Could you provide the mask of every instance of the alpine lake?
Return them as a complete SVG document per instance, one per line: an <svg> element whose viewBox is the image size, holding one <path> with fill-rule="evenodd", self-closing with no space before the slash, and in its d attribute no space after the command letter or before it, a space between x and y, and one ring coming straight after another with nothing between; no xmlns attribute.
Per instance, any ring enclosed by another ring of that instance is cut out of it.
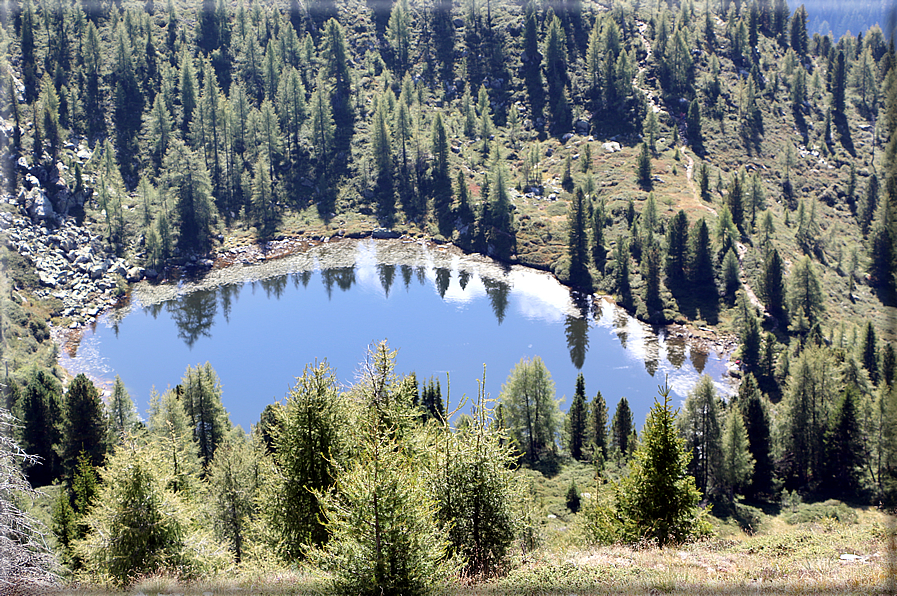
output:
<svg viewBox="0 0 897 596"><path fill-rule="evenodd" d="M223 402L233 422L248 430L267 405L285 398L306 366L326 360L342 384L352 384L369 348L383 339L397 352L396 373L415 373L419 383L438 379L450 412L465 396L475 397L481 382L488 396L497 399L512 368L523 358L541 357L551 373L562 410L568 409L579 371L584 375L588 400L601 390L612 416L620 397L627 397L639 430L658 393L658 386L668 382L678 406L704 373L710 375L721 395L732 394L726 353L705 352L663 328L651 329L605 298L576 294L545 272L501 264L480 255L465 255L453 247L406 240L340 240L314 245L292 255L256 264L238 264L214 269L195 279L135 285L128 304L104 315L61 349L60 362L71 374L86 373L108 395L116 375L120 376L145 420L152 389L161 392L179 383L187 367L210 362L221 380Z"/></svg>

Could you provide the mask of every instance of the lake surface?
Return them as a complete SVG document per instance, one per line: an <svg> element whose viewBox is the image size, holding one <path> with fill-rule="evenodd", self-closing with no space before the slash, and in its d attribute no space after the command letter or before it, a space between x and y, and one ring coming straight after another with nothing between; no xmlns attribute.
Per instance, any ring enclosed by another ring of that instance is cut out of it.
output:
<svg viewBox="0 0 897 596"><path fill-rule="evenodd" d="M108 390L116 374L120 376L145 419L152 387L162 391L179 383L187 367L210 362L221 379L224 404L234 422L248 429L267 404L283 399L307 364L326 359L342 383L351 384L369 346L384 339L397 351L396 372L416 373L419 383L434 377L440 381L444 399L449 375L451 408L466 394L473 397L486 365L486 391L496 398L513 366L523 358L541 357L552 375L564 411L570 404L578 371L583 373L589 399L600 389L612 414L620 396L627 396L640 428L661 384L667 378L679 403L702 375L709 374L723 394L732 392L725 378L725 358L695 350L655 332L606 300L575 296L549 274L520 267L503 267L483 257L461 255L453 249L398 241L340 241L322 245L272 263L215 270L198 282L137 286L130 307L103 316L92 329L85 330L79 344L62 351L60 362L72 373L84 372Z"/></svg>

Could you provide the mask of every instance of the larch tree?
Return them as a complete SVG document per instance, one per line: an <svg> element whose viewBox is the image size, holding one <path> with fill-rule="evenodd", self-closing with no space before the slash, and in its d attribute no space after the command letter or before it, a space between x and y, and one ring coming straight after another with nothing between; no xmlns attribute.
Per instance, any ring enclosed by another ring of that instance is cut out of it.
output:
<svg viewBox="0 0 897 596"><path fill-rule="evenodd" d="M259 485L262 474L257 450L250 439L240 437L225 442L217 449L208 469L207 482L216 536L229 545L237 564L243 560L251 532L251 526L256 517L259 499Z"/></svg>
<svg viewBox="0 0 897 596"><path fill-rule="evenodd" d="M274 463L277 473L265 488L266 500L264 511L266 518L276 537L275 549L284 560L292 561L303 557L306 546L322 545L327 541L328 533L321 515L321 504L313 491L328 491L335 481L339 462L343 456L340 440L340 428L345 422L346 414L332 369L324 362L313 367L307 366L290 392L284 405L276 409L276 423L272 429Z"/></svg>
<svg viewBox="0 0 897 596"><path fill-rule="evenodd" d="M109 432L108 441L110 446L115 446L121 443L128 434L134 431L139 419L135 406L121 378L116 374L111 395L107 407L108 412Z"/></svg>
<svg viewBox="0 0 897 596"><path fill-rule="evenodd" d="M734 499L734 494L741 494L752 478L755 463L750 451L749 441L741 410L732 404L728 410L723 430L722 443L722 451L723 457L721 479L721 487L723 491L730 499Z"/></svg>
<svg viewBox="0 0 897 596"><path fill-rule="evenodd" d="M211 246L213 223L216 213L211 192L211 183L208 172L198 155L179 139L173 137L164 161L166 186L176 205L179 224L178 244L189 250L207 251Z"/></svg>
<svg viewBox="0 0 897 596"><path fill-rule="evenodd" d="M207 362L204 366L188 367L179 387L180 398L191 425L203 467L209 466L218 445L222 444L231 428L229 417L221 401L222 391L220 381L211 364Z"/></svg>
<svg viewBox="0 0 897 596"><path fill-rule="evenodd" d="M353 421L346 426L351 453L340 465L332 492L316 491L330 540L322 548L309 551L312 561L332 573L333 588L342 593L418 593L448 579L456 569L447 556L449 547L444 530L435 517L436 503L428 489L423 470L424 456L409 438L414 416L410 393L394 373L395 353L383 342L372 349L362 368L360 381L352 388Z"/></svg>
<svg viewBox="0 0 897 596"><path fill-rule="evenodd" d="M535 465L546 452L553 452L555 448L555 437L559 429L559 410L555 395L555 387L550 374L541 358L537 356L531 359L524 358L513 368L507 380L503 385L499 399L504 417L504 422L517 446L531 465Z"/></svg>
<svg viewBox="0 0 897 596"><path fill-rule="evenodd" d="M710 377L704 374L686 399L682 416L679 420L679 429L687 447L692 453L692 460L689 464L688 470L695 478L698 487L704 494L721 487L723 469L722 452L722 441L716 390Z"/></svg>

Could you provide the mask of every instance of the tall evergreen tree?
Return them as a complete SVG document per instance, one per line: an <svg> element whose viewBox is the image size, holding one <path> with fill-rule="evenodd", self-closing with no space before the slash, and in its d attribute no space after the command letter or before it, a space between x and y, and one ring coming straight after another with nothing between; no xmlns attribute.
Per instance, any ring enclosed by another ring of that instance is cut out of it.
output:
<svg viewBox="0 0 897 596"><path fill-rule="evenodd" d="M19 443L25 452L38 458L30 462L25 471L32 486L38 487L50 484L58 477L61 471L61 463L58 453L62 439L62 389L58 381L42 369L35 368L30 374L27 383L18 400L16 415L22 422L19 432Z"/></svg>
<svg viewBox="0 0 897 596"><path fill-rule="evenodd" d="M666 237L667 242L666 255L666 264L665 268L668 284L678 284L685 280L688 263L688 220L684 210L680 210L671 220L668 227Z"/></svg>
<svg viewBox="0 0 897 596"><path fill-rule="evenodd" d="M771 426L767 402L760 391L755 376L748 372L739 388L737 402L742 414L748 441L748 447L754 463L753 472L745 488L745 493L755 498L765 495L773 495L775 470L772 457Z"/></svg>
<svg viewBox="0 0 897 596"><path fill-rule="evenodd" d="M639 446L635 451L629 473L621 483L616 496L616 507L622 519L623 538L632 541L644 539L655 539L661 544L678 543L706 531L698 505L701 495L695 485L694 478L688 474L689 452L682 439L675 434L676 413L670 405L669 386L658 388L664 403L656 400L649 413Z"/></svg>
<svg viewBox="0 0 897 596"><path fill-rule="evenodd" d="M61 456L63 467L69 479L73 478L79 456L84 453L88 456L89 464L96 468L103 465L107 449L107 421L102 400L96 387L85 375L79 373L70 384L65 394Z"/></svg>
<svg viewBox="0 0 897 596"><path fill-rule="evenodd" d="M211 246L213 221L215 210L211 194L211 184L208 172L197 154L179 139L173 137L164 161L164 169L166 173L166 185L176 204L179 222L178 244L185 248L201 251L208 250Z"/></svg>
<svg viewBox="0 0 897 596"><path fill-rule="evenodd" d="M586 445L587 431L587 419L588 409L585 395L584 376L579 372L576 382L576 387L568 415L568 422L569 426L568 433L568 447L571 455L575 460L580 460L584 459L584 449Z"/></svg>
<svg viewBox="0 0 897 596"><path fill-rule="evenodd" d="M804 256L795 263L789 276L788 293L789 312L793 328L800 334L805 334L820 321L825 308L821 285L809 256Z"/></svg>
<svg viewBox="0 0 897 596"><path fill-rule="evenodd" d="M721 485L726 494L731 498L736 494L740 494L749 483L752 477L755 462L749 449L749 440L740 408L730 407L726 417L722 439L722 449L723 457Z"/></svg>
<svg viewBox="0 0 897 596"><path fill-rule="evenodd" d="M588 434L591 445L593 459L597 461L599 457L602 462L607 459L608 453L608 439L607 435L608 417L608 408L601 392L599 391L592 400L589 407L588 420Z"/></svg>
<svg viewBox="0 0 897 596"><path fill-rule="evenodd" d="M825 437L825 467L827 472L824 489L831 494L848 497L856 495L860 489L861 469L868 456L864 451L863 433L858 402L859 397L855 387L846 387L831 415Z"/></svg>
<svg viewBox="0 0 897 596"><path fill-rule="evenodd" d="M636 432L632 412L629 406L628 400L622 396L616 407L610 428L610 446L618 451L620 456L627 457L631 455L635 447L633 440Z"/></svg>
<svg viewBox="0 0 897 596"><path fill-rule="evenodd" d="M108 441L110 446L115 446L121 443L128 434L134 431L138 421L137 412L133 402L121 378L116 375L111 396L107 407L108 411L109 430Z"/></svg>
<svg viewBox="0 0 897 596"><path fill-rule="evenodd" d="M591 277L588 270L588 244L586 206L586 200L582 188L577 188L568 207L568 255L570 260L569 279L574 286L591 290Z"/></svg>

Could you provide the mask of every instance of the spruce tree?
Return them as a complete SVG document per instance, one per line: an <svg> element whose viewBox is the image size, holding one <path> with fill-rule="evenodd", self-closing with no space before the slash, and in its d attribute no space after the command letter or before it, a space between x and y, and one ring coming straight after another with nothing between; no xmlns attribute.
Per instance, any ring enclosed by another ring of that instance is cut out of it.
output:
<svg viewBox="0 0 897 596"><path fill-rule="evenodd" d="M770 419L767 402L761 393L754 375L747 373L739 388L737 403L741 411L748 441L748 446L754 464L752 475L745 487L745 494L754 498L773 494L775 470L772 455L772 447Z"/></svg>
<svg viewBox="0 0 897 596"><path fill-rule="evenodd" d="M65 394L62 445L62 465L69 479L73 477L78 458L83 452L87 455L91 466L98 467L103 465L107 449L107 430L108 424L102 400L96 387L85 375L79 373L70 384Z"/></svg>
<svg viewBox="0 0 897 596"><path fill-rule="evenodd" d="M621 482L616 495L616 507L619 514L622 538L632 543L644 539L653 539L662 545L682 542L707 531L706 523L698 506L701 496L693 478L687 471L690 455L684 442L676 433L676 412L671 408L668 385L658 388L663 403L656 400L649 413L639 445L635 452L628 474Z"/></svg>
<svg viewBox="0 0 897 596"><path fill-rule="evenodd" d="M588 270L588 248L587 223L585 197L582 188L577 188L568 207L568 255L570 260L569 279L572 285L586 289L591 289L591 277Z"/></svg>
<svg viewBox="0 0 897 596"><path fill-rule="evenodd" d="M35 458L26 462L25 471L32 486L38 487L50 484L58 477L61 471L61 463L58 453L63 438L62 431L63 410L62 405L62 389L58 381L42 369L35 368L31 371L26 385L19 397L15 416L21 420L21 426L18 431L19 443L24 451Z"/></svg>
<svg viewBox="0 0 897 596"><path fill-rule="evenodd" d="M636 173L636 179L639 185L646 189L651 187L652 172L650 152L646 143L641 143L639 153L637 158Z"/></svg>
<svg viewBox="0 0 897 596"><path fill-rule="evenodd" d="M861 469L868 456L864 448L863 432L858 404L859 397L856 388L848 386L843 392L830 418L825 437L825 466L827 473L823 490L834 495L848 497L856 495L860 489Z"/></svg>
<svg viewBox="0 0 897 596"><path fill-rule="evenodd" d="M577 460L584 459L587 434L587 407L583 375L580 372L577 377L575 393L568 414L569 429L568 448L572 457Z"/></svg>
<svg viewBox="0 0 897 596"><path fill-rule="evenodd" d="M607 436L608 414L608 408L601 392L599 391L592 400L589 407L588 420L588 435L591 446L593 460L604 462L608 456L608 440Z"/></svg>
<svg viewBox="0 0 897 596"><path fill-rule="evenodd" d="M628 400L622 396L616 407L610 429L610 447L614 449L622 457L630 456L635 446L630 442L636 431L633 420L632 412L629 406Z"/></svg>

